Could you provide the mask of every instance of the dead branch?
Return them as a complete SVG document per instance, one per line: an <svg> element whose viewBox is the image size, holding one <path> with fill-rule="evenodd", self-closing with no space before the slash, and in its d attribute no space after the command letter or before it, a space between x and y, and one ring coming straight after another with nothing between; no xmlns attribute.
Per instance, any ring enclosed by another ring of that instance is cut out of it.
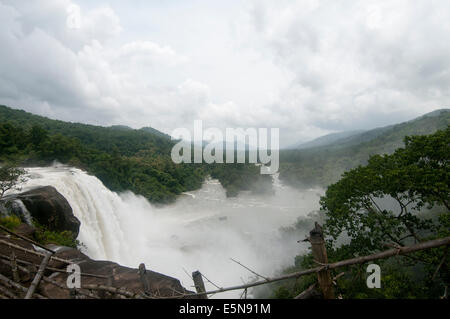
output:
<svg viewBox="0 0 450 319"><path fill-rule="evenodd" d="M38 286L44 274L44 272L50 260L51 254L52 253L48 253L44 258L39 268L37 273L32 282L26 294L25 299L31 299L32 296L34 292Z"/></svg>
<svg viewBox="0 0 450 319"><path fill-rule="evenodd" d="M13 280L16 282L20 282L20 278L17 269L17 262L16 257L14 251L12 251L11 258L11 265L13 276Z"/></svg>
<svg viewBox="0 0 450 319"><path fill-rule="evenodd" d="M336 276L333 278L333 284L336 285L337 285L336 281L341 277L346 274L344 273L346 272L342 272L340 273Z"/></svg>
<svg viewBox="0 0 450 319"><path fill-rule="evenodd" d="M128 291L120 288L111 287L103 285L93 284L87 284L89 285L85 285L80 289L97 290L104 291L125 296L130 298L139 299L146 299L148 298L142 295L143 294L133 293Z"/></svg>
<svg viewBox="0 0 450 319"><path fill-rule="evenodd" d="M188 273L186 269L184 267L182 268L186 275L192 280L193 280L192 276Z"/></svg>
<svg viewBox="0 0 450 319"><path fill-rule="evenodd" d="M14 293L0 285L0 292L5 296L9 298L7 299L19 299L19 297L14 294Z"/></svg>
<svg viewBox="0 0 450 319"><path fill-rule="evenodd" d="M71 289L66 286L62 284L61 284L56 281L44 276L43 278L42 276L42 280L48 283L52 284L57 287L65 290L69 290ZM95 295L85 291L77 290L77 294L85 295L86 296L95 299L99 299L99 297ZM23 272L29 274L31 274L30 270L26 268L19 265L18 264L18 269ZM11 266L10 262L4 260L0 260L0 262L2 262L7 265ZM49 269L48 266L47 269Z"/></svg>
<svg viewBox="0 0 450 319"><path fill-rule="evenodd" d="M15 288L27 293L28 289L25 287L4 276L1 273L0 275L0 280ZM49 299L39 294L36 293L34 294L37 298L42 299Z"/></svg>
<svg viewBox="0 0 450 319"><path fill-rule="evenodd" d="M81 276L99 278L103 279L107 279L109 278L108 276L92 274L88 273L80 273ZM52 267L47 266L46 269L51 271L54 272L63 273L67 274L67 271L63 269L60 269ZM19 259L16 258L16 262L20 264L27 265L27 266L34 265L33 263ZM0 254L0 258L2 258L6 260L10 260L10 258L2 254Z"/></svg>
<svg viewBox="0 0 450 319"><path fill-rule="evenodd" d="M202 273L201 276L202 274L202 278L203 277L210 283L217 288L219 289L222 287L220 287L214 283L210 280Z"/></svg>
<svg viewBox="0 0 450 319"><path fill-rule="evenodd" d="M44 257L47 255L33 250L27 249L18 245L10 243L10 242L4 240L0 240L0 244L1 244L26 252L37 256ZM74 262L67 260L66 260L53 256L51 256L51 260L57 261L68 264L72 264Z"/></svg>
<svg viewBox="0 0 450 319"><path fill-rule="evenodd" d="M301 293L295 297L293 298L296 299L309 299L315 296L320 295L320 293L317 289L317 283L315 283L313 284Z"/></svg>
<svg viewBox="0 0 450 319"><path fill-rule="evenodd" d="M0 229L23 240L24 240L32 244L48 251L53 254L57 253L56 252L48 248L43 245L36 242L26 237L16 233L1 225L0 224Z"/></svg>
<svg viewBox="0 0 450 319"><path fill-rule="evenodd" d="M249 271L257 276L266 280L268 280L268 278L261 275L257 273L251 269L237 261L232 258L229 259L238 264Z"/></svg>
<svg viewBox="0 0 450 319"><path fill-rule="evenodd" d="M245 293L246 295L247 289L244 289L241 294L239 299L243 299L244 295Z"/></svg>
<svg viewBox="0 0 450 319"><path fill-rule="evenodd" d="M295 297L293 298L296 299L309 299L315 296L318 296L322 294L317 290L317 283L315 283L313 284L301 293ZM331 280L333 280L333 284L336 285L336 281L346 273L344 272L342 272L336 276Z"/></svg>
<svg viewBox="0 0 450 319"><path fill-rule="evenodd" d="M450 244L450 237L441 238L408 246L396 248L366 256L359 257L341 261L326 265L329 270L356 264L362 264L370 261L392 257L398 255L402 255L411 253L422 250L448 245ZM219 293L227 291L238 290L257 286L273 282L296 278L321 271L325 269L325 267L318 267L309 269L272 278L267 278L267 280L254 282L255 283L234 286L226 288L223 288L199 294L191 294L190 296Z"/></svg>

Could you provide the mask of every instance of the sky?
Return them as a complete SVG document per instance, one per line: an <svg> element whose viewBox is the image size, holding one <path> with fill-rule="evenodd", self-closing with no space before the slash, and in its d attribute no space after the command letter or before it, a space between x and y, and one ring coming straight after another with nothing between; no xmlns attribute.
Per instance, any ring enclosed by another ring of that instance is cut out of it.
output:
<svg viewBox="0 0 450 319"><path fill-rule="evenodd" d="M309 140L327 133L358 129L368 129L409 120L433 110L450 107L450 0L351 0L248 1L180 0L89 1L82 0L0 0L0 103L56 119L100 125L127 125L134 128L149 126L170 134L174 129L183 127L193 130L194 120L202 119L204 128L280 128L281 146Z"/></svg>

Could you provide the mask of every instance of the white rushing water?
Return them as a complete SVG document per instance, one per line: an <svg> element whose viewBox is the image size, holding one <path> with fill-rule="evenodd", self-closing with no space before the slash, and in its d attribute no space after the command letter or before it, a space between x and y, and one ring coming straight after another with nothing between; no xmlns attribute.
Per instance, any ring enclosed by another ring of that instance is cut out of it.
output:
<svg viewBox="0 0 450 319"><path fill-rule="evenodd" d="M302 238L288 238L280 231L280 227L291 226L297 218L317 209L320 190L311 190L303 192L281 185L276 177L274 184L275 195L256 195L244 193L235 198L226 198L224 189L217 180L207 180L201 189L181 196L174 204L161 208L155 208L144 198L129 192L118 194L110 191L96 178L78 169L62 166L54 166L45 168L28 168L30 176L23 189L50 185L55 187L68 201L81 225L78 239L86 246L82 250L90 257L97 260L110 260L136 269L140 263L144 262L147 268L179 279L186 288L192 289L192 282L186 273L199 270L209 279L221 287L236 285L253 278L255 276L229 259L232 258L251 268L262 275L271 276L284 267L293 264L295 255L307 247L300 245L295 241ZM231 292L217 296L222 298L239 296L240 292ZM207 289L215 289L210 283L206 282Z"/></svg>

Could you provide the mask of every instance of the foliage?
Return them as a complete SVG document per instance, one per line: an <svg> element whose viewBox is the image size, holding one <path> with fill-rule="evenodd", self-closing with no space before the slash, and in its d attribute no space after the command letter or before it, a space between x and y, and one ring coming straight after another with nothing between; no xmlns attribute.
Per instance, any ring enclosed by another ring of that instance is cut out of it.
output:
<svg viewBox="0 0 450 319"><path fill-rule="evenodd" d="M20 218L14 215L12 215L10 216L0 217L0 225L1 225L11 230L13 230L17 228L21 223L21 222Z"/></svg>
<svg viewBox="0 0 450 319"><path fill-rule="evenodd" d="M74 238L74 234L70 231L64 231L60 232L56 231L51 231L46 227L40 224L34 219L33 224L36 230L33 234L33 239L37 242L43 245L52 244L75 248L79 247L82 244ZM13 214L8 216L0 217L0 225L1 225L13 231L20 225L22 224L21 218Z"/></svg>
<svg viewBox="0 0 450 319"><path fill-rule="evenodd" d="M77 248L81 243L75 239L73 233L67 230L59 232L55 231L49 231L46 226L41 225L35 221L33 223L36 228L34 235L34 239L39 243L43 245L52 244L69 247L73 248Z"/></svg>
<svg viewBox="0 0 450 319"><path fill-rule="evenodd" d="M0 167L0 200L4 196L5 192L10 191L8 190L18 189L18 185L26 180L24 176L26 172L23 169L14 167L10 163Z"/></svg>
<svg viewBox="0 0 450 319"><path fill-rule="evenodd" d="M335 240L329 243L330 251L342 259L386 249L386 244L405 245L448 235L449 230L448 226L450 183L450 150L450 126L431 135L405 137L405 148L400 148L390 155L375 155L370 158L367 165L356 168L344 174L340 181L330 186L321 201L322 208L327 211L327 219L324 229ZM417 253L401 259L396 266L388 262L383 263L389 267L383 267L385 287L382 292L384 298L438 297L449 282L448 258L444 254L445 248L438 248ZM343 234L348 235L352 241L343 245L337 245L336 239ZM432 218L434 214L423 212L434 208L441 213L437 220ZM440 268L437 277L433 274L444 257L444 268ZM347 291L347 296L353 297L357 296ZM366 292L366 296L373 296L374 292Z"/></svg>
<svg viewBox="0 0 450 319"><path fill-rule="evenodd" d="M232 195L244 189L250 189L252 181L258 186L261 178L254 165L246 164L237 168L231 165L183 164L174 164L170 156L171 150L175 142L166 135L151 128L145 128L138 130L120 127L103 127L52 120L25 112L11 109L5 106L0 106L0 160L9 161L14 160L25 165L45 165L57 161L83 169L99 178L108 188L114 191L130 190L145 197L154 203L168 203L174 201L177 194L183 192L200 188L205 177L213 171L213 175L217 176L227 190L228 195ZM242 178L233 180L229 177L237 175L236 170Z"/></svg>
<svg viewBox="0 0 450 319"><path fill-rule="evenodd" d="M450 235L449 188L450 182L449 161L450 157L450 126L431 135L406 137L404 147L398 149L391 155L373 155L366 166L359 166L345 173L337 183L329 186L325 196L321 198L321 204L326 216L324 231L329 237L327 244L328 259L330 263L376 252L394 245L407 245L417 241L424 241ZM336 294L343 298L438 298L442 296L450 281L449 257L445 246L376 262L382 269L382 289L368 289L366 283L366 265L356 265L334 270L333 276L344 270L345 275L337 281ZM314 276L305 276L296 281L274 287L274 296L291 298L303 291L315 280ZM285 272L290 272L315 267L311 253L301 256L297 255L295 265Z"/></svg>
<svg viewBox="0 0 450 319"><path fill-rule="evenodd" d="M335 239L344 232L351 237L351 245L357 253L369 253L377 249L382 249L384 243L389 242L399 245L404 245L408 239L422 240L422 234L435 231L430 219L420 218L416 215L423 207L430 208L436 205L441 205L449 209L450 179L449 159L450 127L443 131L439 131L429 136L417 136L405 138L405 147L397 150L391 155L375 155L370 158L368 165L358 167L344 174L340 181L328 187L326 194L321 200L322 208L327 211L326 231ZM397 206L388 205L391 199Z"/></svg>
<svg viewBox="0 0 450 319"><path fill-rule="evenodd" d="M377 154L391 154L398 148L403 146L403 140L405 136L414 135L427 135L446 128L450 123L450 112L447 110L443 110L435 116L424 116L412 121L395 125L372 130L335 141L329 145L304 149L284 150L280 152L280 180L292 186L299 187L310 187L319 186L326 187L338 181L344 172L361 165L366 165L371 156Z"/></svg>

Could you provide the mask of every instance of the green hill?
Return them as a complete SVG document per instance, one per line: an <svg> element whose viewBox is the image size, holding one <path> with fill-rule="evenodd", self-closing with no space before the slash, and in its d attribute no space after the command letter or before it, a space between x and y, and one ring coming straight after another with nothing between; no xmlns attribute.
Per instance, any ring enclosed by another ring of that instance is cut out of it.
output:
<svg viewBox="0 0 450 319"><path fill-rule="evenodd" d="M252 189L254 185L259 185L264 180L267 184L267 177L260 176L259 171L254 165L238 164L234 165L180 164L173 163L170 156L174 143L169 136L152 128L145 128L137 130L122 126L105 127L53 120L26 112L0 105L0 162L12 161L20 165L46 165L56 160L60 162L81 168L96 176L109 188L114 191L130 190L147 198L154 203L166 203L174 201L177 194L199 188L207 174L218 178L230 196L237 195L239 191ZM240 176L237 180L232 176Z"/></svg>
<svg viewBox="0 0 450 319"><path fill-rule="evenodd" d="M333 133L325 135L308 142L304 143L298 143L286 148L291 150L298 149L306 149L311 148L331 145L339 141L341 141L352 136L357 135L363 132L365 132L361 130L358 130L354 131L348 131L336 133Z"/></svg>
<svg viewBox="0 0 450 319"><path fill-rule="evenodd" d="M130 129L124 126L117 126L105 127L76 123L53 120L26 112L21 110L16 110L0 105L0 122L8 122L29 130L32 126L37 125L48 131L52 134L61 134L67 137L76 138L85 145L91 147L107 152L117 151L122 155L130 156L135 155L140 151L144 149L151 149L154 153L167 154L173 145L168 136L160 132L157 135L155 130L151 133L147 131Z"/></svg>
<svg viewBox="0 0 450 319"><path fill-rule="evenodd" d="M357 166L366 164L369 157L375 154L390 154L399 147L403 146L403 140L405 136L431 134L440 129L445 129L450 123L450 110L445 109L426 114L414 120L395 125L388 126L371 130L334 140L332 144L304 149L290 150L285 150L280 152L280 179L284 182L290 185L300 187L307 187L320 186L325 187L339 180L342 173Z"/></svg>

